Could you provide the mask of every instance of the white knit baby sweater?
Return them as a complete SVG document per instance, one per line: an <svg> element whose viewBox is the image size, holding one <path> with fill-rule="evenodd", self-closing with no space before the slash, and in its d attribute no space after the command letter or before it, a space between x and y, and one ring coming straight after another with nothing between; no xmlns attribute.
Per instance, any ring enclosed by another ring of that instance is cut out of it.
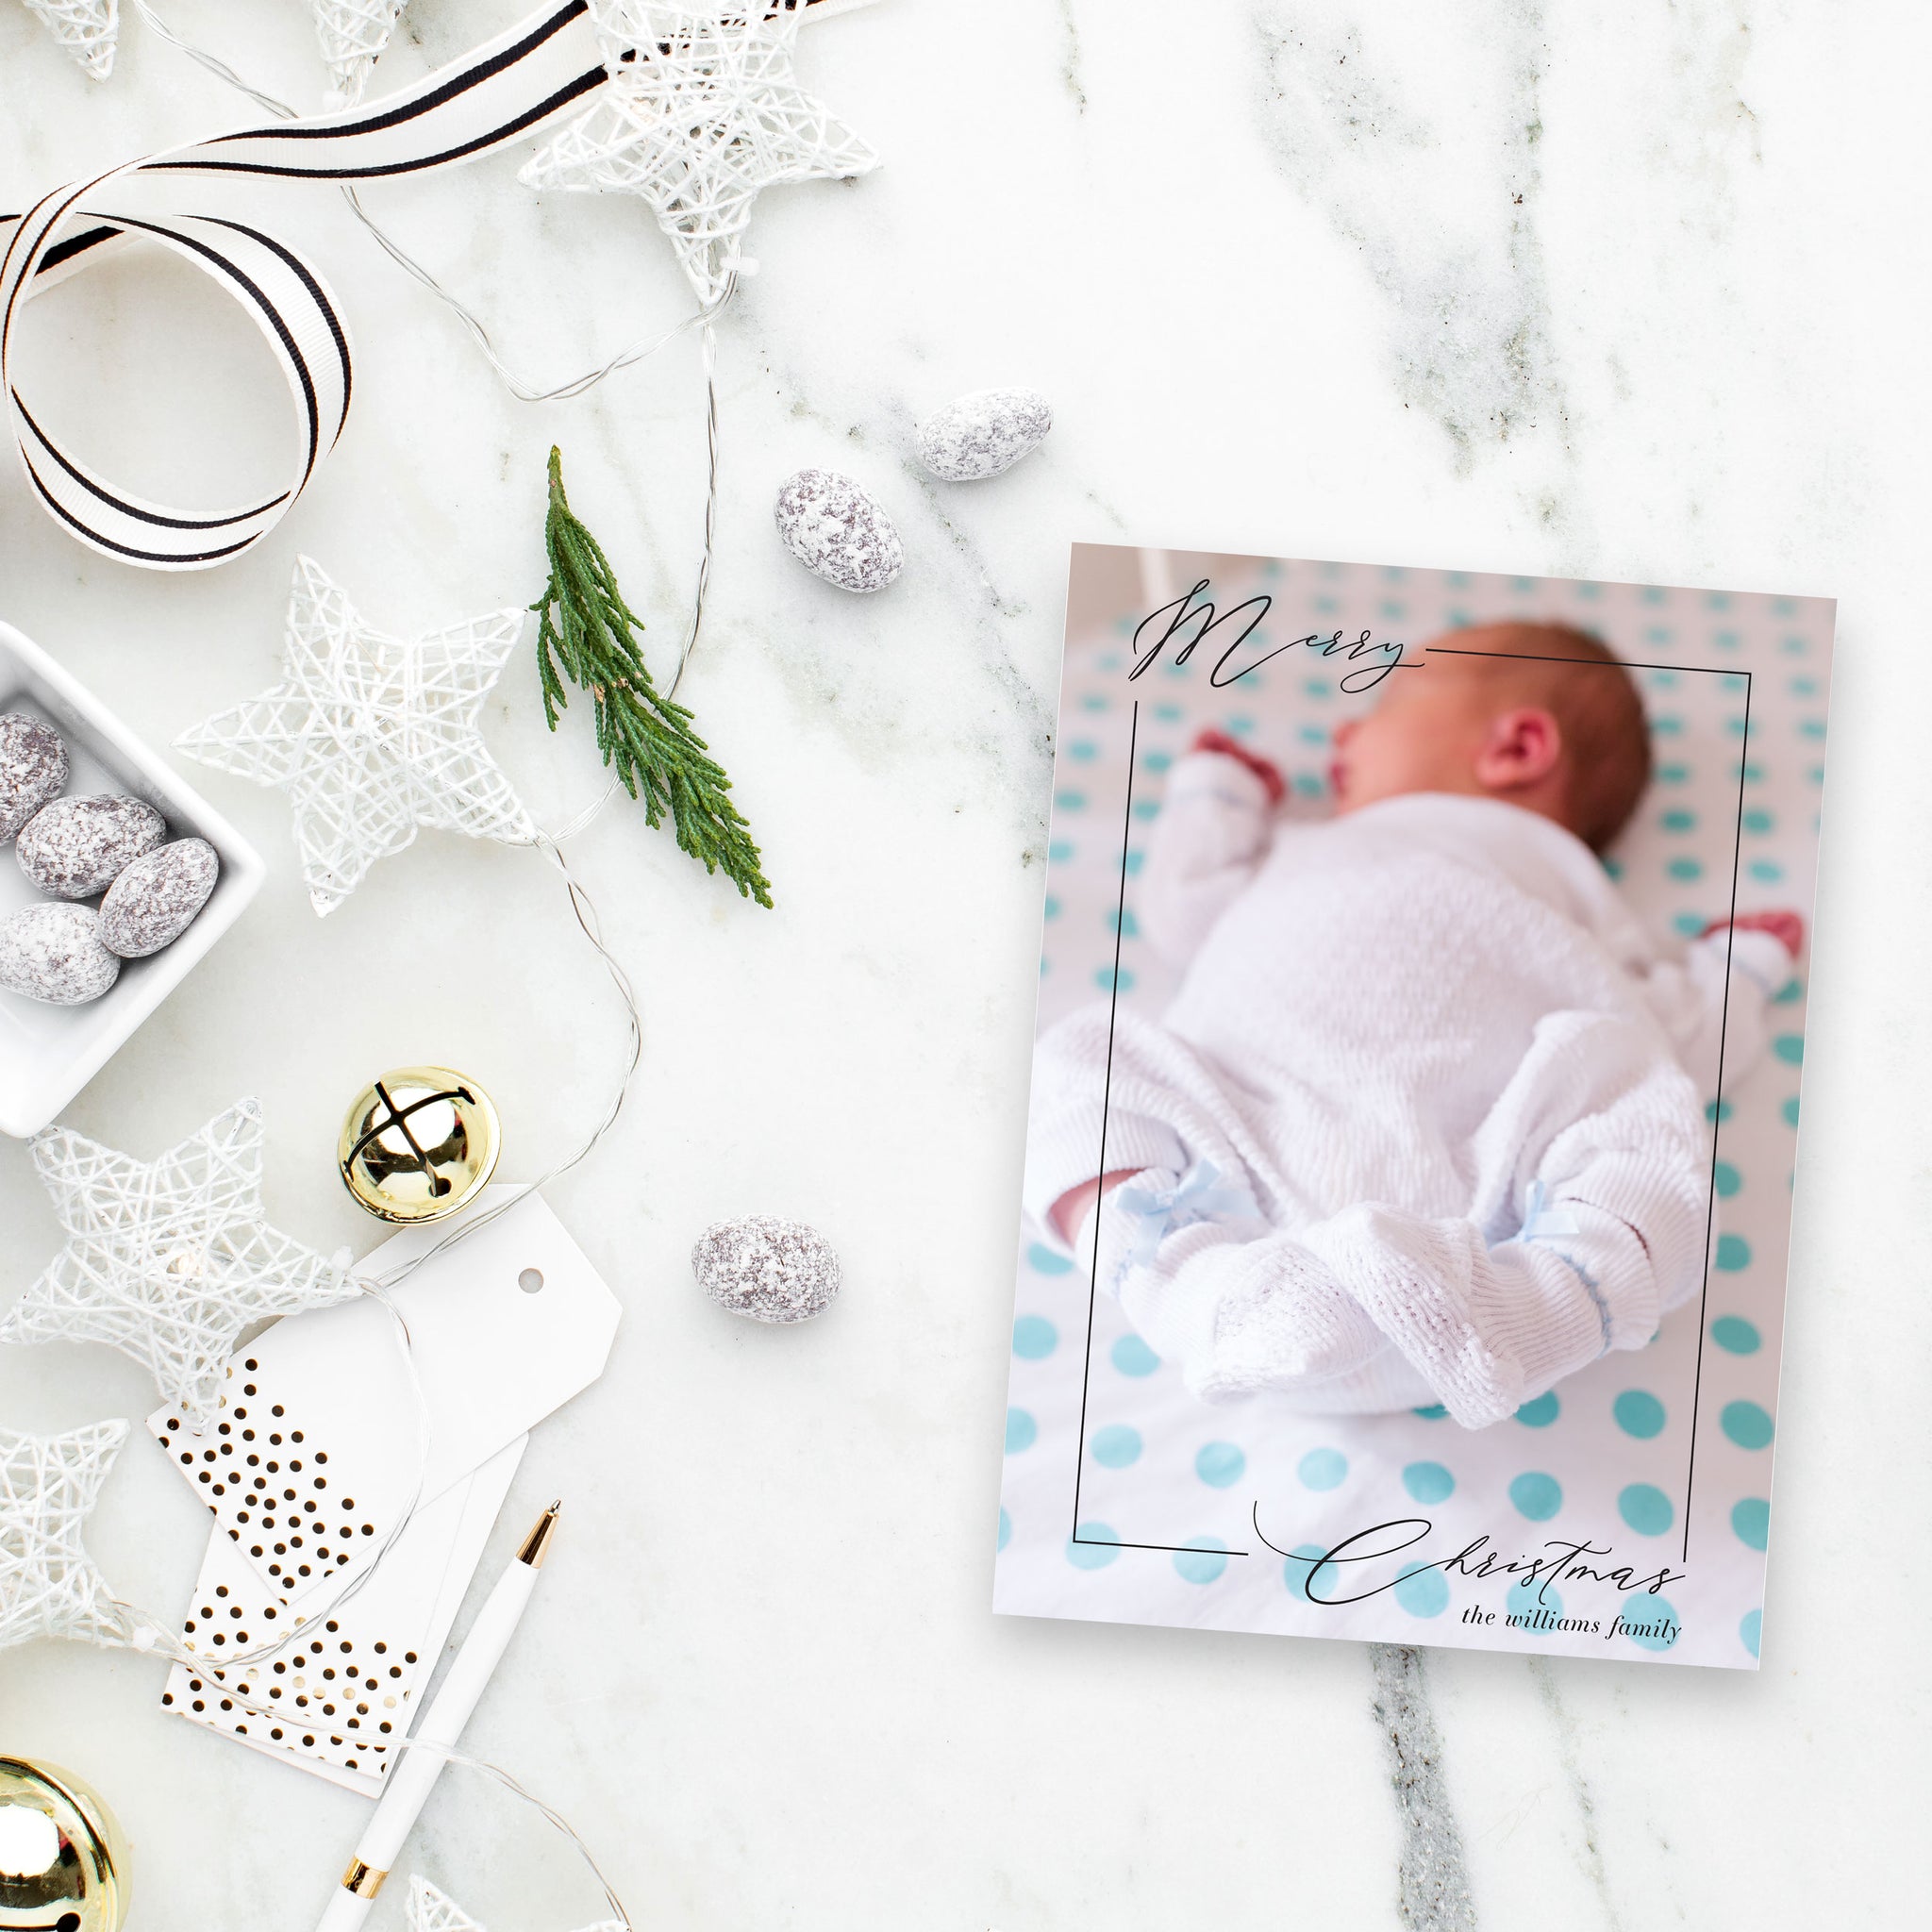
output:
<svg viewBox="0 0 1932 1932"><path fill-rule="evenodd" d="M1660 958L1588 847L1550 819L1483 797L1401 796L1318 824L1279 821L1259 780L1236 758L1206 752L1178 762L1131 903L1145 938L1187 974L1159 1022L1122 1003L1077 1010L1042 1035L1036 1057L1025 1201L1041 1224L1056 1199L1104 1171L1141 1171L1089 1217L1078 1244L1138 1329L1209 1401L1272 1391L1308 1412L1377 1412L1440 1401L1466 1427L1490 1424L1610 1348L1638 1348L1699 1284L1706 1252L1711 1158L1698 1091L1714 1087L1721 1024L1728 1075L1757 1049L1766 998L1790 977L1790 960L1768 934L1737 932L1726 1003L1724 934L1694 945L1682 964Z"/></svg>

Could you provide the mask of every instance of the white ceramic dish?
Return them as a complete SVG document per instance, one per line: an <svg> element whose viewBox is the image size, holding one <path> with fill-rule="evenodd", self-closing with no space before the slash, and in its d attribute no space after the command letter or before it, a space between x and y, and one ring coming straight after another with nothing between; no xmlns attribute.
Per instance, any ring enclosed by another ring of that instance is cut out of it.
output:
<svg viewBox="0 0 1932 1932"><path fill-rule="evenodd" d="M22 1139L48 1125L228 929L257 892L264 875L263 860L238 832L157 755L140 742L104 706L23 634L0 621L0 713L20 712L44 720L61 733L72 760L66 796L112 791L142 798L163 813L170 840L198 836L216 848L222 869L212 896L183 936L158 953L125 963L109 992L87 1005L62 1008L0 991L0 1132ZM46 903L20 872L10 841L0 849L0 919L27 905Z"/></svg>

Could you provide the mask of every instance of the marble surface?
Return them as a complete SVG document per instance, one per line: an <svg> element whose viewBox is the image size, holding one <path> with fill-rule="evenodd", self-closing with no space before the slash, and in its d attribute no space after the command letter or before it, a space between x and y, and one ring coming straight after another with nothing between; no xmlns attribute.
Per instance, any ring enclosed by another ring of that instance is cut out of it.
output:
<svg viewBox="0 0 1932 1932"><path fill-rule="evenodd" d="M641 1925L881 1927L1898 1925L1916 1910L1926 1694L1922 1251L1932 1141L1919 1110L1922 1014L1925 517L1924 14L1909 7L1574 7L1120 0L893 0L809 29L803 74L887 158L874 177L769 193L752 234L762 269L721 330L724 490L709 635L685 687L761 839L780 909L748 909L626 811L607 812L574 850L645 1001L644 1079L609 1143L551 1198L628 1307L604 1382L536 1434L495 1548L553 1492L569 1498L570 1534L473 1738L585 1828ZM1840 620L1763 1671L1741 1674L992 1619L988 1607L1066 543L1079 538L1837 594ZM562 442L574 490L668 650L695 569L704 455L696 351L689 339L572 406L518 406L323 191L229 193L325 262L359 337L357 411L330 467L282 532L231 568L167 579L104 563L55 531L15 476L0 487L0 608L157 741L270 681L291 558L311 551L377 624L418 632L536 594L543 454ZM66 1113L70 1124L150 1158L244 1091L268 1109L272 1218L325 1248L369 1236L329 1168L341 1108L376 1068L445 1058L489 1082L508 1121L508 1177L532 1174L606 1102L622 1020L549 875L530 856L426 836L321 924L306 904L280 796L207 779L273 868L251 912ZM308 1924L353 1841L361 1802L162 1716L154 1663L46 1644L0 1656L0 1747L54 1756L95 1778L124 1812L140 1857L133 1932ZM288 405L247 325L180 270L131 257L29 311L32 394L89 456L147 489L209 502L272 476ZM368 199L497 326L520 367L561 378L683 308L672 255L637 206L530 197L508 158ZM87 84L22 8L0 7L0 204L237 119L229 95L128 23L113 82ZM420 1863L493 1925L572 1925L597 1916L563 1850L493 1793L449 1786L422 1827ZM736 1324L694 1291L687 1252L709 1220L750 1210L811 1220L846 1257L843 1305L797 1332ZM909 556L901 583L862 602L808 579L776 544L768 509L778 480L807 463L848 469L896 515ZM138 1440L117 1473L93 1541L127 1595L181 1605L205 1525L158 1455ZM1019 381L1058 410L1048 447L997 483L941 489L910 458L911 423L959 391ZM0 1417L37 1429L145 1409L149 1392L120 1356L76 1348L0 1354ZM276 90L320 98L305 7L165 0L169 16ZM596 791L580 728L548 741L525 658L487 725L539 813L561 818ZM28 1281L57 1240L24 1147L0 1144L0 1300ZM389 70L411 75L515 17L515 0L418 0Z"/></svg>

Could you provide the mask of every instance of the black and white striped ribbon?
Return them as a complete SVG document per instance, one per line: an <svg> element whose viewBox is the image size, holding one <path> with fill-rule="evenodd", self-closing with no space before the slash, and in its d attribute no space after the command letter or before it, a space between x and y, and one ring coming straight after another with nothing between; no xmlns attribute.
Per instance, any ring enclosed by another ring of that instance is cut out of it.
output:
<svg viewBox="0 0 1932 1932"><path fill-rule="evenodd" d="M606 69L585 0L550 0L543 9L408 90L331 115L248 128L145 158L45 195L22 216L0 216L0 390L28 483L48 512L78 540L107 556L147 568L180 571L208 568L242 554L276 525L313 478L344 426L353 392L352 344L337 300L314 265L264 229L239 221L172 210L177 178L217 175L345 184L403 176L475 158L541 128L605 82ZM29 409L15 370L22 312L31 296L140 240L168 247L224 288L255 320L290 383L302 432L286 485L274 495L225 512L192 516L146 500L95 474L63 450ZM804 0L811 13L835 10L836 0Z"/></svg>

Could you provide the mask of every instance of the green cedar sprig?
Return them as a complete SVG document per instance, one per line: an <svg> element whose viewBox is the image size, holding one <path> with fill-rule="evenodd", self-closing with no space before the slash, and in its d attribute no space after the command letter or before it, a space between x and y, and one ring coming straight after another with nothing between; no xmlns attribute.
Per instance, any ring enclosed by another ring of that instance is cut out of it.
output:
<svg viewBox="0 0 1932 1932"><path fill-rule="evenodd" d="M625 602L602 547L571 509L564 490L558 448L549 457L545 540L551 573L543 596L530 608L540 616L538 645L546 718L553 732L569 699L565 679L592 694L597 746L634 799L641 798L652 828L671 810L677 844L712 872L722 869L746 897L768 908L774 904L747 823L729 799L730 780L690 727L693 712L657 691L634 635L644 626Z"/></svg>

